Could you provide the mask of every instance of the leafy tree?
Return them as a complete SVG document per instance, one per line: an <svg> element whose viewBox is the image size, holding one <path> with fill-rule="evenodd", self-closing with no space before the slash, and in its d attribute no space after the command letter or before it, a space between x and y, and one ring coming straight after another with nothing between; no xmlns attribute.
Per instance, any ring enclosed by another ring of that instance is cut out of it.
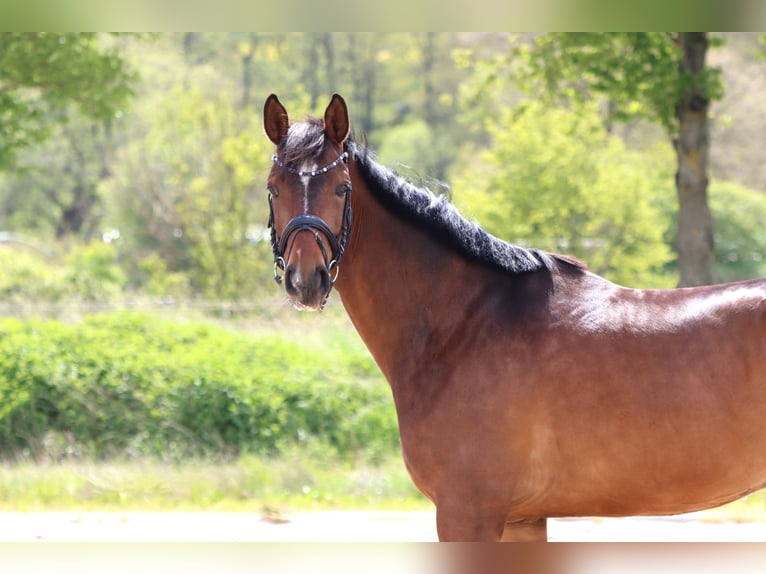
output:
<svg viewBox="0 0 766 574"><path fill-rule="evenodd" d="M122 110L131 96L135 74L128 69L115 44L103 36L95 33L46 33L2 32L0 36L0 167L7 167L19 149L39 142L48 135L50 122L60 122L66 119L67 104L75 104L81 112L95 119L105 121L111 119Z"/></svg>
<svg viewBox="0 0 766 574"><path fill-rule="evenodd" d="M711 283L713 279L713 225L707 197L709 136L709 105L723 96L720 70L707 66L706 61L708 46L716 44L705 32L653 33L632 33L554 33L537 36L532 43L520 44L505 62L511 66L513 75L526 89L537 90L575 102L587 101L596 96L605 97L608 103L608 122L642 118L661 125L672 142L677 158L676 182L678 201L678 246L680 285L685 286Z"/></svg>
<svg viewBox="0 0 766 574"><path fill-rule="evenodd" d="M519 243L572 254L586 261L591 269L619 283L655 287L670 286L665 266L672 257L662 235L668 226L656 198L663 188L660 172L647 162L647 155L626 150L622 140L607 133L594 107L575 111L545 107L538 103L527 103L519 107L504 108L499 117L487 124L492 143L488 150L462 163L470 167L455 176L455 199L495 234Z"/></svg>
<svg viewBox="0 0 766 574"><path fill-rule="evenodd" d="M3 216L3 225L13 229L23 229L42 237L62 239L75 237L87 241L100 234L99 225L104 209L98 186L110 176L113 144L105 125L77 115L65 123L48 126L48 139L18 153L17 170L8 175L6 183L0 190L0 212Z"/></svg>
<svg viewBox="0 0 766 574"><path fill-rule="evenodd" d="M145 138L124 151L114 178L107 188L115 208L108 218L120 231L124 247L133 253L138 267L134 272L150 267L156 268L156 259L149 264L153 252L161 253L170 271L184 270L189 274L197 291L209 296L224 298L246 297L268 281L270 252L263 239L262 223L266 221L266 203L261 189L268 166L270 147L260 131L259 116L239 116L233 99L224 94L206 95L199 89L185 89L179 86L169 92L155 111Z"/></svg>

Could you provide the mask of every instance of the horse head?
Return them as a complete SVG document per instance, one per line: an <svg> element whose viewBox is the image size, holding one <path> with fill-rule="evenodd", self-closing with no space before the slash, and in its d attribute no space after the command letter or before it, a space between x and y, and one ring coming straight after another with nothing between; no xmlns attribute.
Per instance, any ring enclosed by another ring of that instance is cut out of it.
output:
<svg viewBox="0 0 766 574"><path fill-rule="evenodd" d="M322 310L340 271L340 264L351 229L351 181L348 165L348 154L343 148L351 130L347 107L342 97L336 94L332 97L322 120L310 118L305 122L290 124L287 111L274 93L267 98L264 107L264 128L269 138L277 146L267 184L269 194L271 235L275 264L275 281L284 283L286 291L294 305L299 309Z"/></svg>

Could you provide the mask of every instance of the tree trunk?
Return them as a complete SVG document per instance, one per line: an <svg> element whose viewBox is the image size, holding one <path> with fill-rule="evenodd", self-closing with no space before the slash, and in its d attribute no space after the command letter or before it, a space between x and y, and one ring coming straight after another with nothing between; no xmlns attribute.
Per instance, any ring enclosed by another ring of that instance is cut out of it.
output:
<svg viewBox="0 0 766 574"><path fill-rule="evenodd" d="M303 80L309 92L310 98L310 109L315 109L318 104L320 96L320 91L318 71L319 65L319 52L320 40L316 33L305 34L306 49L305 47L305 62L303 72Z"/></svg>
<svg viewBox="0 0 766 574"><path fill-rule="evenodd" d="M679 286L683 287L709 284L713 283L713 222L707 199L708 175L709 138L708 116L709 102L704 86L705 58L708 44L707 33L703 32L679 33L678 41L681 51L680 74L684 87L676 108L679 130L674 146L677 154L678 167L676 181L679 204L678 227L678 245L680 280Z"/></svg>
<svg viewBox="0 0 766 574"><path fill-rule="evenodd" d="M328 90L330 94L335 92L338 90L337 83L335 65L335 55L333 37L332 33L323 33L321 39L327 61L326 66L326 70Z"/></svg>
<svg viewBox="0 0 766 574"><path fill-rule="evenodd" d="M436 114L436 92L433 76L436 56L435 51L435 32L426 32L422 47L422 69L421 69L424 85L424 106L423 110L426 123L433 127L437 121Z"/></svg>
<svg viewBox="0 0 766 574"><path fill-rule="evenodd" d="M192 62L192 58L194 50L195 45L199 38L200 32L187 32L183 34L182 44L183 54L186 62Z"/></svg>
<svg viewBox="0 0 766 574"><path fill-rule="evenodd" d="M349 33L349 39L347 61L350 67L350 74L353 86L352 99L354 103L356 126L362 133L369 134L374 131L374 108L377 91L376 81L377 77L377 65L376 61L378 33L364 32L360 33Z"/></svg>
<svg viewBox="0 0 766 574"><path fill-rule="evenodd" d="M246 109L250 106L251 100L251 94L253 75L252 65L258 40L256 33L250 33L246 41L247 45L246 51L240 53L242 69L242 95L241 108Z"/></svg>

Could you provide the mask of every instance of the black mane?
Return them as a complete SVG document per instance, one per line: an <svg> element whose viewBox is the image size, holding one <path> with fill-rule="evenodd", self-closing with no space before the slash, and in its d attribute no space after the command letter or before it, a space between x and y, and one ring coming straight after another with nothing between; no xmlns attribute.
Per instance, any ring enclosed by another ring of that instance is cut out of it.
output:
<svg viewBox="0 0 766 574"><path fill-rule="evenodd" d="M515 273L525 273L542 270L552 271L560 262L574 269L582 269L584 265L573 259L511 244L491 235L475 223L465 219L445 197L436 197L430 190L417 187L392 170L377 163L369 149L349 140L345 145L346 150L359 166L361 175L374 197L389 211L428 233L442 243L469 259L506 272ZM293 162L314 158L324 146L324 132L321 120L310 118L306 123L292 125L287 137L278 150L286 161Z"/></svg>

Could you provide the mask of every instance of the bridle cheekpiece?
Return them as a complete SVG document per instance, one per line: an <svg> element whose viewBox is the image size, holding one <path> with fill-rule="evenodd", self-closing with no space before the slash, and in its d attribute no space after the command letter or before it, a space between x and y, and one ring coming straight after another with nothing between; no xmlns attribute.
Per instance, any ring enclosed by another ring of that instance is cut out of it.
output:
<svg viewBox="0 0 766 574"><path fill-rule="evenodd" d="M339 266L346 248L352 225L353 219L350 199L352 194L350 185L345 197L343 220L339 234L336 236L325 221L321 217L310 214L301 214L293 217L287 224L278 238L276 233L272 194L269 192L268 199L270 212L268 226L271 231L271 243L274 256L274 278L277 284L281 284L283 277L280 272L284 273L287 259L297 236L302 231L309 231L313 234L322 253L325 265L330 277L330 287L321 304L320 309L324 307L339 273ZM302 177L315 177L326 173L336 167L342 162L348 162L348 152L344 151L337 159L324 167L313 170L301 170L290 167L276 155L272 156L272 162L284 169L289 173ZM330 251L329 257L320 233L326 237L329 243ZM294 239L287 244L291 235Z"/></svg>

